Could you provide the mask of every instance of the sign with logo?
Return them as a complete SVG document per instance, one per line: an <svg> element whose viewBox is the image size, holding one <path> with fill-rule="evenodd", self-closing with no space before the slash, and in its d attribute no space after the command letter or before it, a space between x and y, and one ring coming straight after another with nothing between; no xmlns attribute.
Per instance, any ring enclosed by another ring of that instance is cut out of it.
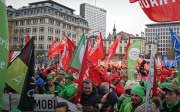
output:
<svg viewBox="0 0 180 112"><path fill-rule="evenodd" d="M139 79L139 75L135 73L134 74L136 67L138 58L140 53L141 45L142 41L140 40L138 40L134 42L129 46L128 50L127 63L127 68L128 80L139 80L138 77Z"/></svg>
<svg viewBox="0 0 180 112"><path fill-rule="evenodd" d="M41 94L37 94L34 96L35 102L34 112L54 112L57 104L59 102L66 102L68 104L69 108L69 112L81 112L76 106L76 105L64 99L59 97L55 97L55 95L47 95ZM20 99L20 95L18 94L3 94L3 103L2 101L3 105L2 104L3 108L2 110L4 111L7 110L9 111L11 108L11 110L16 109L19 103ZM11 106L10 104L11 101Z"/></svg>
<svg viewBox="0 0 180 112"><path fill-rule="evenodd" d="M40 61L40 62L45 60L45 52L44 51L40 51L36 53L36 60Z"/></svg>

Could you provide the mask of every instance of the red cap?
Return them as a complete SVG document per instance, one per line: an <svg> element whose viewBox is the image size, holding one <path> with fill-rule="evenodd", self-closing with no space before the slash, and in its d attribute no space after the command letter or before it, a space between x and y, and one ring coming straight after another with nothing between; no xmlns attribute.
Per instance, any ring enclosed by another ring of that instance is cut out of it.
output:
<svg viewBox="0 0 180 112"><path fill-rule="evenodd" d="M116 73L115 73L111 75L110 79L112 80L116 78L120 78L120 76Z"/></svg>

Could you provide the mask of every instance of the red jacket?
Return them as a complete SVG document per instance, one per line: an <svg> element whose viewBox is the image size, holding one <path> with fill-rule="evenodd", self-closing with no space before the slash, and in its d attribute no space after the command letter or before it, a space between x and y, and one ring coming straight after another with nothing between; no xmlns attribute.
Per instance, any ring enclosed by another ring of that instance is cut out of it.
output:
<svg viewBox="0 0 180 112"><path fill-rule="evenodd" d="M120 81L115 85L113 86L115 86L114 90L119 98L119 95L120 97L123 92L124 90L123 84L122 86L121 81ZM107 83L112 84L112 80L119 77L118 76L116 73L114 75L113 73L109 79L106 75L100 75L100 76L104 83L105 82L109 82Z"/></svg>
<svg viewBox="0 0 180 112"><path fill-rule="evenodd" d="M164 76L160 74L159 76L157 73L156 78L161 82L159 83L163 83L165 79L165 77Z"/></svg>
<svg viewBox="0 0 180 112"><path fill-rule="evenodd" d="M164 70L163 69L161 73L163 77L170 77L171 76L171 72L170 74L169 70L165 69Z"/></svg>

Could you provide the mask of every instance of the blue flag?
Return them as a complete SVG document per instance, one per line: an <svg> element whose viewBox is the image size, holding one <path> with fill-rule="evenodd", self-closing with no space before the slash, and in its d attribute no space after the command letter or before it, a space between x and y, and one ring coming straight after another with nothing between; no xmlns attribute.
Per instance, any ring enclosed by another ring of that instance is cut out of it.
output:
<svg viewBox="0 0 180 112"><path fill-rule="evenodd" d="M169 67L172 67L173 61L172 63L172 58L171 61L169 63Z"/></svg>
<svg viewBox="0 0 180 112"><path fill-rule="evenodd" d="M176 53L176 60L178 64L179 62L179 58L180 46L180 42L176 35L172 30L173 29L169 28L171 33L172 39L174 50Z"/></svg>
<svg viewBox="0 0 180 112"><path fill-rule="evenodd" d="M164 56L163 60L165 64L166 67L168 64L168 60L166 56Z"/></svg>

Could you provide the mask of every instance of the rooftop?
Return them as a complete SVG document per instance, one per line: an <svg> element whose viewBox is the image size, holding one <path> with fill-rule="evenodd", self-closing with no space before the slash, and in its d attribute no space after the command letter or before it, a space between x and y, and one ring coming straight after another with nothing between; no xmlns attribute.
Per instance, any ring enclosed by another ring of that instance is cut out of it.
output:
<svg viewBox="0 0 180 112"><path fill-rule="evenodd" d="M180 24L180 21L177 21L173 22L169 22L157 23L148 24L144 25L148 27L149 26L151 26L164 25L175 24Z"/></svg>
<svg viewBox="0 0 180 112"><path fill-rule="evenodd" d="M30 5L34 5L46 3L50 3L58 5L67 9L71 10L72 12L75 11L75 10L68 7L64 5L58 3L52 0L44 0L46 1L41 1L30 3L28 4Z"/></svg>

